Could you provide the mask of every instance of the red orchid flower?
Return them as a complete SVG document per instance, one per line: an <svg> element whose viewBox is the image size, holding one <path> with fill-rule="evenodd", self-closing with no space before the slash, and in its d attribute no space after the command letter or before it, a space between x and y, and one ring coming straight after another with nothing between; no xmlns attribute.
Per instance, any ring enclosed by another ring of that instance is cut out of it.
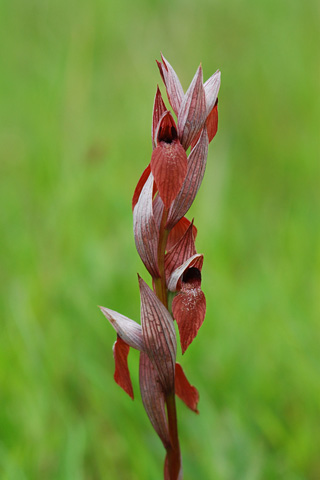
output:
<svg viewBox="0 0 320 480"><path fill-rule="evenodd" d="M157 62L176 121L166 106L158 86L154 102L152 121L152 144L153 150L150 163L143 172L136 187L132 200L134 235L137 251L152 279L153 290L139 277L141 305L141 324L115 311L100 306L102 312L115 329L118 336L113 348L115 363L115 381L133 398L134 394L127 362L130 346L140 352L140 388L143 404L151 422L166 450L164 473L165 480L182 480L182 471L176 412L175 395L182 399L187 406L196 413L199 396L197 389L189 383L180 364L176 362L177 341L173 320L177 320L181 347L183 354L196 336L204 320L206 309L205 296L201 289L201 273L204 255L196 253L195 242L197 228L185 216L194 200L202 181L206 165L208 146L217 132L217 98L220 85L220 72L218 71L203 84L201 64L185 94L175 71L167 60L161 55L162 62ZM168 306L168 292L174 293L171 313Z"/></svg>

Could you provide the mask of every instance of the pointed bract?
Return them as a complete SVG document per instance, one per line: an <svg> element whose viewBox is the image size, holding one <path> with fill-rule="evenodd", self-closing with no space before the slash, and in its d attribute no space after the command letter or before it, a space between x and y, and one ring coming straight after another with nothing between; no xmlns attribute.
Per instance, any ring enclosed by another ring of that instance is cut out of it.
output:
<svg viewBox="0 0 320 480"><path fill-rule="evenodd" d="M156 146L156 133L159 122L164 113L168 110L167 109L162 98L161 93L159 87L157 87L157 90L154 102L153 112L152 125L152 138L153 148L157 147Z"/></svg>
<svg viewBox="0 0 320 480"><path fill-rule="evenodd" d="M162 54L161 55L163 65L161 62L157 62L161 76L165 85L167 93L168 99L173 110L177 116L184 96L184 92L178 77L173 68L168 61L164 58Z"/></svg>
<svg viewBox="0 0 320 480"><path fill-rule="evenodd" d="M206 111L207 117L213 108L216 103L220 86L221 78L221 74L219 70L218 70L205 82L204 87L206 102Z"/></svg>
<svg viewBox="0 0 320 480"><path fill-rule="evenodd" d="M189 268L183 276L180 293L173 299L172 307L173 315L177 323L180 335L180 341L183 354L184 353L195 337L204 320L206 311L206 302L205 297L201 289L201 274L199 269L195 268Z"/></svg>
<svg viewBox="0 0 320 480"><path fill-rule="evenodd" d="M186 177L178 194L170 208L166 228L170 229L184 216L191 206L200 187L204 174L206 165L208 149L208 137L206 128L204 128L196 145L191 152L188 158L188 164Z"/></svg>
<svg viewBox="0 0 320 480"><path fill-rule="evenodd" d="M113 346L113 352L115 363L115 368L114 379L119 386L134 400L133 388L128 367L127 359L129 352L130 348L128 344L123 341L119 335L116 341Z"/></svg>
<svg viewBox="0 0 320 480"><path fill-rule="evenodd" d="M141 395L144 407L155 430L162 441L163 444L166 449L170 446L170 439L167 420L165 410L165 396L159 377L157 370L152 363L147 354L141 353L140 358L139 375Z"/></svg>
<svg viewBox="0 0 320 480"><path fill-rule="evenodd" d="M142 189L137 203L134 208L133 214L134 234L135 242L137 250L144 264L152 277L157 278L160 276L158 268L157 252L158 248L159 234L153 213L153 189L154 179L152 173L149 176Z"/></svg>
<svg viewBox="0 0 320 480"><path fill-rule="evenodd" d="M186 405L189 408L193 411L198 414L199 412L197 408L197 405L199 401L199 395L198 391L195 387L191 385L186 377L184 372L180 364L176 362L175 377L175 390L176 394Z"/></svg>
<svg viewBox="0 0 320 480"><path fill-rule="evenodd" d="M172 272L182 265L187 260L191 257L196 254L195 244L194 240L193 231L193 221L187 229L184 234L180 239L165 256L165 267L166 277L167 283L172 273Z"/></svg>
<svg viewBox="0 0 320 480"><path fill-rule="evenodd" d="M178 115L178 135L181 143L185 150L190 146L193 140L197 135L199 131L203 128L206 117L206 104L205 93L203 85L202 70L200 65L182 101Z"/></svg>
<svg viewBox="0 0 320 480"><path fill-rule="evenodd" d="M157 146L153 151L151 159L151 170L153 175L162 200L168 210L177 195L185 179L187 171L187 155L176 136L175 124L170 112L167 112L162 118L160 122L157 137Z"/></svg>
<svg viewBox="0 0 320 480"><path fill-rule="evenodd" d="M99 306L100 309L104 315L109 321L113 327L116 331L118 335L125 343L134 348L141 351L144 349L144 344L141 325L125 316L117 312L107 308Z"/></svg>
<svg viewBox="0 0 320 480"><path fill-rule="evenodd" d="M170 231L168 238L166 247L167 251L170 251L175 244L181 239L189 227L191 223L186 217L182 217L179 221ZM194 239L195 241L197 234L197 230L195 226L193 224L192 231Z"/></svg>
<svg viewBox="0 0 320 480"><path fill-rule="evenodd" d="M216 135L218 127L218 98L213 108L209 114L206 120L205 126L207 130L208 138L208 142L210 143ZM192 150L197 143L200 137L201 133L200 131L197 136L193 141L191 145Z"/></svg>
<svg viewBox="0 0 320 480"><path fill-rule="evenodd" d="M139 276L139 283L141 299L141 320L145 351L157 369L163 388L166 393L173 391L174 385L174 379L176 352L176 336L172 318L169 312L145 282Z"/></svg>

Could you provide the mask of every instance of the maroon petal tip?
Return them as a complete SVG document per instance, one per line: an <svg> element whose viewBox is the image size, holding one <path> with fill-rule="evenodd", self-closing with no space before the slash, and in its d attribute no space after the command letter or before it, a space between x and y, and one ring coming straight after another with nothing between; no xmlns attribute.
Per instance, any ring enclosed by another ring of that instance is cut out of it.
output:
<svg viewBox="0 0 320 480"><path fill-rule="evenodd" d="M190 384L180 364L176 362L175 375L176 373L175 380L175 386L176 394L186 405L189 408L196 413L199 414L197 407L199 400L199 395L198 391L195 387Z"/></svg>
<svg viewBox="0 0 320 480"><path fill-rule="evenodd" d="M118 336L116 341L113 347L113 353L115 361L115 368L114 379L116 382L133 400L134 396L132 384L129 371L128 366L127 360L130 348L128 344L127 344Z"/></svg>

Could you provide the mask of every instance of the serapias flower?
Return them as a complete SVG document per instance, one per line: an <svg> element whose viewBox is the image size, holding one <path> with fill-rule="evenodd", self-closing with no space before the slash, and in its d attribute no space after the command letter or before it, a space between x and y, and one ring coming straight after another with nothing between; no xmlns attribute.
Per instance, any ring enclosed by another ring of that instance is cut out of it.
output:
<svg viewBox="0 0 320 480"><path fill-rule="evenodd" d="M171 249L167 252L165 257L167 288L173 292L178 292L174 298L172 304L172 312L178 326L182 351L184 353L197 334L199 329L203 323L206 311L206 302L204 294L201 289L201 271L203 263L203 255L196 252L194 238L194 227L192 221L185 232Z"/></svg>
<svg viewBox="0 0 320 480"><path fill-rule="evenodd" d="M154 101L151 132L153 149L150 162L139 179L132 200L134 235L137 250L152 279L153 290L139 277L141 308L141 324L110 309L100 307L103 313L115 329L118 336L113 348L115 363L115 381L133 398L134 394L127 362L130 347L140 351L140 365L139 369L140 387L143 404L151 422L167 452L164 467L164 480L182 480L182 471L175 402L175 395L181 398L190 409L198 413L197 407L199 396L197 389L189 383L180 364L176 362L177 340L173 320L177 321L182 352L185 352L197 334L206 314L206 300L201 288L201 273L204 257L196 251L195 242L197 231L193 221L188 220L185 216L194 200L203 179L207 160L208 146L217 132L218 115L217 111L220 76L219 70L204 83L201 64L185 94L175 70L161 54L162 62L157 62L173 114L166 106L158 86ZM172 313L168 305L168 293L173 291Z"/></svg>
<svg viewBox="0 0 320 480"><path fill-rule="evenodd" d="M196 389L190 385L186 378L181 366L177 367L176 358L176 336L172 318L169 312L145 282L139 276L139 281L141 301L141 325L133 320L119 313L101 306L101 311L109 321L117 333L117 339L113 348L115 363L115 380L132 399L134 398L133 390L127 360L130 346L144 354L140 356L140 388L143 384L142 400L149 406L159 395L159 389L163 394L174 391L192 410L197 411L197 405L198 397ZM164 430L162 417L159 413L157 429ZM149 417L154 415L153 409L146 408ZM165 401L161 402L157 401L158 408L164 408ZM153 418L152 423L156 423Z"/></svg>
<svg viewBox="0 0 320 480"><path fill-rule="evenodd" d="M200 65L185 95L183 89L177 75L167 60L161 54L162 62L157 62L161 76L165 85L169 102L175 113L178 119L178 133L179 139L186 149L190 146L193 141L202 128L205 121L209 118L210 126L213 121L211 116L217 103L217 99L220 86L221 76L219 69L203 84L202 66ZM213 130L209 142L215 137L216 130L213 134ZM217 107L214 115L217 116ZM215 123L217 124L217 118Z"/></svg>
<svg viewBox="0 0 320 480"><path fill-rule="evenodd" d="M169 209L173 201L181 189L187 173L187 155L178 138L176 125L170 112L166 111L162 116L159 122L157 130L156 147L153 151L151 158L151 170L161 198L166 208Z"/></svg>

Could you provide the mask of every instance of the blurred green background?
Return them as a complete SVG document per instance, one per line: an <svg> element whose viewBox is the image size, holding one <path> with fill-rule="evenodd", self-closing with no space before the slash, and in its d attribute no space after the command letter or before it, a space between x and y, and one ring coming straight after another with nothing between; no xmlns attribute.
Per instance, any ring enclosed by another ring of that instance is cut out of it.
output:
<svg viewBox="0 0 320 480"><path fill-rule="evenodd" d="M9 480L40 479L69 480L92 479L161 480L164 452L142 407L138 385L138 353L132 350L129 360L136 397L134 403L113 381L112 345L116 335L97 308L98 303L139 319L139 296L136 272L149 279L134 247L130 201L134 187L151 154L151 114L156 85L161 82L155 61L162 51L178 73L185 90L201 60L206 80L218 67L223 72L219 100L219 131L210 149L205 179L189 217L194 216L198 230L197 249L204 253L203 286L207 299L207 317L198 336L181 361L189 378L200 390L199 417L177 401L185 480L258 480L262 479L313 480L320 479L320 376L319 345L320 341L319 106L319 4L315 1L275 0L255 1L161 0L116 1L3 0L0 14L0 180L1 324L0 347L0 478Z"/></svg>

